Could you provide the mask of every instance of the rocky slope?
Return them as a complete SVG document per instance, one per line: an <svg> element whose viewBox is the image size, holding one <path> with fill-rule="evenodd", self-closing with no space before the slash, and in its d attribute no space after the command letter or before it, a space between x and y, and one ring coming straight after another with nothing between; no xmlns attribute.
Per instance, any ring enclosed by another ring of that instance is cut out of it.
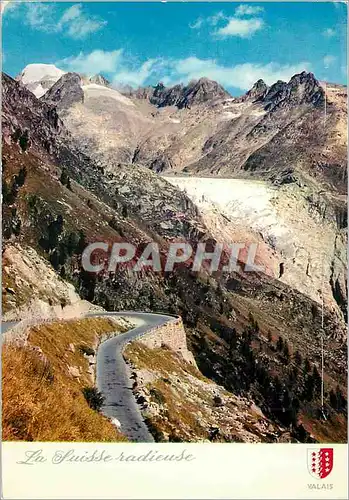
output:
<svg viewBox="0 0 349 500"><path fill-rule="evenodd" d="M216 83L207 79L167 88L163 84L136 90L124 90L125 102L114 103L101 94L88 96L85 89L85 102L71 107L61 115L80 146L97 160L104 158L108 170L115 171L117 160L147 167L157 172L172 173L182 169L194 176L210 175L258 180L280 187L272 202L278 215L275 227L278 234L260 219L257 232L235 227L235 235L244 234L248 240L257 238L266 251L265 265L269 265L269 255L273 255L274 275L318 301L322 292L333 309L340 315L346 308L346 223L343 216L346 210L346 103L346 88L337 85L320 84L311 73L304 72L293 77L288 83L280 81L269 87L260 79L242 98L233 98ZM76 93L71 85L67 85L67 92ZM280 276L279 266L288 270ZM248 216L246 223L253 226Z"/></svg>
<svg viewBox="0 0 349 500"><path fill-rule="evenodd" d="M85 99L84 106L75 103L74 98L65 108L70 108L65 118L66 125L81 143L92 153L96 148L109 159L108 150L113 149L115 160L128 161L147 166L157 171L185 169L194 173L266 178L275 183L306 182L310 178L330 189L337 189L345 193L346 177L346 87L318 82L312 73L303 72L291 78L289 82L279 81L269 87L260 79L243 97L233 98L219 84L205 78L190 83L186 86L178 85L169 88L161 84L136 90L126 89L119 91L111 88L103 76L80 77ZM66 94L76 94L76 84L72 85L71 76L64 76L58 88ZM39 83L28 80L27 73L33 72L30 64L19 79L27 86ZM42 99L49 101L47 93ZM48 72L53 70L48 64ZM297 141L297 148L292 147ZM58 98L51 104L59 102Z"/></svg>
<svg viewBox="0 0 349 500"><path fill-rule="evenodd" d="M136 102L114 90L94 83L83 85L84 101L67 108L80 113L83 129L67 127L70 119L42 99L38 99L20 83L3 75L4 222L6 246L17 244L34 248L60 276L72 282L80 296L109 309L159 310L182 315L187 331L189 346L194 354L199 369L207 376L233 393L257 402L263 412L275 425L292 426L294 439L307 440L319 407L318 373L320 357L320 304L309 296L268 274L243 272L210 276L205 272L195 274L185 267L174 273L132 272L126 269L114 275L103 273L93 277L80 268L81 251L89 241L128 241L139 245L155 240L165 254L172 239L211 243L218 237L208 220L187 194L136 161L143 153L133 154L133 163L121 162L118 156L121 150L116 147L115 158L110 157L115 143L103 150L98 138L91 156L85 126L96 129L95 122L86 120L86 103L90 102L89 116L99 116L100 123L106 124L105 135L117 141L104 111L108 106L115 122L118 116L142 115L146 117L145 122L157 123L158 133L165 122L179 133L171 138L189 149L188 126L192 125L193 159L201 147L201 138L213 132L211 117L216 116L217 128L225 126L216 104L211 107L208 102L177 110L172 107L156 108L148 102ZM324 434L336 441L345 439L345 426L341 420L346 409L342 400L336 407L331 391L344 391L346 383L345 371L344 319L337 311L325 304L326 364L326 408L330 417L318 429L314 439L325 440ZM234 102L229 98L219 106L244 106L245 120L260 120L262 103ZM274 112L278 124L294 94L286 92L284 109L281 100ZM315 103L302 94L300 108L321 106L321 92L310 86L319 95ZM130 152L124 133L129 133L121 119L119 140L126 157ZM334 266L332 283L339 302L343 301L343 287L337 283L338 269ZM337 235L335 255L339 263L342 258L342 235ZM184 126L174 122L174 116L185 118ZM295 86L308 92L308 86L302 81ZM344 230L345 222L339 211L338 220ZM154 161L161 161L154 150ZM289 412L292 406L298 407L296 412ZM297 109L294 117L302 113ZM297 353L302 353L301 363Z"/></svg>
<svg viewBox="0 0 349 500"><path fill-rule="evenodd" d="M270 422L258 407L242 397L238 397L206 378L195 368L185 361L182 357L168 349L150 349L138 342L130 344L126 349L125 356L133 371L134 389L137 400L141 405L144 417L156 441L165 442L275 442L281 439L287 432L282 426L277 427Z"/></svg>

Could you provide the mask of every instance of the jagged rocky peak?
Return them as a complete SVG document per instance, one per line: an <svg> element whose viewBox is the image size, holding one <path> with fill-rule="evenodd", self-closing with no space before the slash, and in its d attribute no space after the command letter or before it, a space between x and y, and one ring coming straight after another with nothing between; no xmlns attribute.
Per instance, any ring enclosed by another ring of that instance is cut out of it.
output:
<svg viewBox="0 0 349 500"><path fill-rule="evenodd" d="M278 80L277 82L272 85L271 85L266 94L264 94L261 98L265 103L269 104L277 105L281 100L285 98L286 94L287 83L281 80Z"/></svg>
<svg viewBox="0 0 349 500"><path fill-rule="evenodd" d="M63 75L45 94L41 99L47 104L52 107L56 107L59 110L67 109L75 103L83 102L84 98L84 94L81 85L81 76L77 73L70 72Z"/></svg>
<svg viewBox="0 0 349 500"><path fill-rule="evenodd" d="M165 87L163 83L161 82L155 86L150 101L151 103L159 107L172 106L178 106L178 108L183 96L183 85L179 84L172 87Z"/></svg>
<svg viewBox="0 0 349 500"><path fill-rule="evenodd" d="M97 74L90 77L89 77L88 81L93 84L96 84L108 87L110 86L110 82L102 75L101 74Z"/></svg>
<svg viewBox="0 0 349 500"><path fill-rule="evenodd" d="M280 105L284 106L291 105L312 104L316 106L324 104L324 91L318 81L313 74L305 71L293 76L288 83L280 80L270 87L267 93L262 98L263 101L267 110L271 110Z"/></svg>
<svg viewBox="0 0 349 500"><path fill-rule="evenodd" d="M129 85L116 85L116 89L123 95L130 98L143 99L150 100L150 99L153 95L154 91L154 87L152 86L139 87L137 88L136 89Z"/></svg>
<svg viewBox="0 0 349 500"><path fill-rule="evenodd" d="M311 103L315 105L320 104L324 101L324 91L318 81L315 77L313 73L304 71L302 73L294 75L291 79L288 85L290 89L290 100L301 103L305 102L307 103Z"/></svg>
<svg viewBox="0 0 349 500"><path fill-rule="evenodd" d="M201 104L207 102L212 102L220 99L231 98L230 94L218 83L207 78L201 78L196 81L191 81L186 87L182 84L178 84L172 87L165 87L163 83L161 82L156 85L150 98L150 102L158 107L171 106L176 106L180 109L185 108L190 108L191 106Z"/></svg>
<svg viewBox="0 0 349 500"><path fill-rule="evenodd" d="M214 101L218 99L223 99L231 97L229 93L218 83L214 81L207 78L201 78L196 82L191 82L188 86L184 88L184 95L179 107L191 107L191 105L199 104L210 101Z"/></svg>
<svg viewBox="0 0 349 500"><path fill-rule="evenodd" d="M265 82L261 79L259 79L252 87L241 99L242 101L260 99L264 97L267 92L269 88Z"/></svg>

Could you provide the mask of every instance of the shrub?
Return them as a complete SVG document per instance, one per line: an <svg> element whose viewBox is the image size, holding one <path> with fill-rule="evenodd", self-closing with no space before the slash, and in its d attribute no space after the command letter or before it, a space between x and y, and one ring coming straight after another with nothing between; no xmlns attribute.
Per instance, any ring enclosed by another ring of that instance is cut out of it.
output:
<svg viewBox="0 0 349 500"><path fill-rule="evenodd" d="M221 397L217 395L215 395L213 399L214 405L218 407L223 405L223 401Z"/></svg>
<svg viewBox="0 0 349 500"><path fill-rule="evenodd" d="M155 388L153 388L150 390L150 394L153 400L157 403L161 405L165 403L166 401L164 396L162 393L162 392Z"/></svg>
<svg viewBox="0 0 349 500"><path fill-rule="evenodd" d="M82 391L85 398L90 408L96 411L100 411L104 403L105 399L103 395L97 388L93 387L85 387Z"/></svg>
<svg viewBox="0 0 349 500"><path fill-rule="evenodd" d="M95 353L94 349L88 346L84 345L80 345L79 348L80 351L84 354L88 356L94 356L95 354Z"/></svg>

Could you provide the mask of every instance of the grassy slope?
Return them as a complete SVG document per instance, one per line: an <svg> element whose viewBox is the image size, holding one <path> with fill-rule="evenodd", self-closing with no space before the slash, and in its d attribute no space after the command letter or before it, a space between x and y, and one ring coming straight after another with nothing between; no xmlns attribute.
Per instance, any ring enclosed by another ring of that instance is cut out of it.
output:
<svg viewBox="0 0 349 500"><path fill-rule="evenodd" d="M80 350L80 346L94 348L101 335L119 329L111 320L99 318L90 318L76 321L43 325L30 329L28 346L16 346L8 343L3 346L3 369L2 373L3 395L3 406L2 423L4 440L46 441L122 441L126 440L106 418L89 407L82 393L82 388L93 385L87 371L89 366L88 361ZM75 379L69 374L68 365L80 368L81 377ZM69 344L74 344L75 352L69 351Z"/></svg>

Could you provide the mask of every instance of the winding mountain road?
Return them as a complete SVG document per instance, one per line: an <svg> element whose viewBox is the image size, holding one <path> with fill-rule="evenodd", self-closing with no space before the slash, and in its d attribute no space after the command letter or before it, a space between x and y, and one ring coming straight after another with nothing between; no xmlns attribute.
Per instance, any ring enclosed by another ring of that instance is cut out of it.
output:
<svg viewBox="0 0 349 500"><path fill-rule="evenodd" d="M136 325L136 327L124 333L116 335L101 343L97 352L96 377L96 383L98 390L102 392L105 397L102 413L110 418L116 418L120 423L120 431L132 441L143 442L153 442L154 440L145 423L132 391L132 382L130 371L123 357L122 351L127 343L141 337L151 330L175 319L174 317L160 314L126 311L128 312L102 312L88 313L84 317L95 317L112 316L123 317ZM1 325L1 332L4 333L18 324L17 322L8 322Z"/></svg>

